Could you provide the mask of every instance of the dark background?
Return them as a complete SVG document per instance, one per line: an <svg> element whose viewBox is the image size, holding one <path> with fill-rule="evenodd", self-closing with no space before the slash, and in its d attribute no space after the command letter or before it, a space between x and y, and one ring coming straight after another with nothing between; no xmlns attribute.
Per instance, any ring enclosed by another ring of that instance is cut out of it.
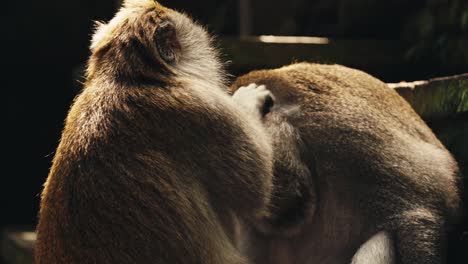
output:
<svg viewBox="0 0 468 264"><path fill-rule="evenodd" d="M2 163L1 206L0 226L35 225L40 193L58 143L66 114L73 99L80 89L80 70L89 55L88 47L94 20L109 21L118 6L118 0L83 0L77 1L47 0L41 1L23 0L2 2L0 30L1 42L1 76L2 90L6 95L5 109L6 117L2 127L6 133ZM468 49L458 41L467 38L468 26L468 15L467 0L391 0L387 1L373 0L289 0L285 1L259 0L250 1L250 23L240 16L240 12L245 15L246 10L240 11L238 0L174 1L165 0L162 4L186 12L206 25L210 31L219 35L236 37L241 34L325 36L340 39L363 39L396 40L405 47L404 59L411 65L418 65L410 70L400 71L396 77L391 68L382 70L365 69L385 81L414 80L468 72ZM247 22L247 28L239 28ZM466 121L466 116L458 118ZM465 167L464 161L459 162Z"/></svg>

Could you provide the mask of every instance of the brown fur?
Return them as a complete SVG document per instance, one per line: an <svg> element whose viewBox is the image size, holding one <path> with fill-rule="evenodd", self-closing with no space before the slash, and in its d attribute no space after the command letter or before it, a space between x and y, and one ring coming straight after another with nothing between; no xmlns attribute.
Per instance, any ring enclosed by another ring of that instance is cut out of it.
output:
<svg viewBox="0 0 468 264"><path fill-rule="evenodd" d="M259 121L238 109L223 89L223 74L215 52L205 31L185 16L149 0L129 0L109 24L100 25L93 39L92 54L88 65L86 86L72 106L42 195L35 260L36 264L70 263L245 263L232 242L237 218L254 219L263 217L270 193L272 166L270 145ZM156 31L168 22L170 28Z"/></svg>
<svg viewBox="0 0 468 264"><path fill-rule="evenodd" d="M353 263L392 263L394 255L396 263L445 263L444 239L447 228L456 215L459 207L458 168L454 159L405 100L382 82L362 72L341 66L300 63L273 70L255 71L239 78L232 86L232 91L249 84L266 85L277 100L264 122L273 139L275 157L274 188L271 207L272 215L265 218L264 223L249 230L241 245L244 252L256 263L349 263L361 244L369 240L354 257ZM389 245L390 240L395 244L395 253Z"/></svg>

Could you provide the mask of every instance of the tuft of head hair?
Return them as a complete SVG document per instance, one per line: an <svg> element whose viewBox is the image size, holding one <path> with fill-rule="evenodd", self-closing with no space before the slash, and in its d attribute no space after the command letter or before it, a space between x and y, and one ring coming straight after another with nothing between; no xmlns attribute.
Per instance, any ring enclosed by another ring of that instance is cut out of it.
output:
<svg viewBox="0 0 468 264"><path fill-rule="evenodd" d="M151 0L125 0L123 3L123 7L128 8L147 7L152 5L157 6L161 6L157 1Z"/></svg>

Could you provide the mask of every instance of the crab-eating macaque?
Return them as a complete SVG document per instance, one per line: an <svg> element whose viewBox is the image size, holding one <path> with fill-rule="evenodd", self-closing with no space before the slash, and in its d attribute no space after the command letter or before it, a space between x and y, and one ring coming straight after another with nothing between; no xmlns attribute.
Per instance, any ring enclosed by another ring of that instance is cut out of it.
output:
<svg viewBox="0 0 468 264"><path fill-rule="evenodd" d="M249 89L249 100L237 102L228 95L221 63L206 31L186 16L150 0L128 0L108 24L99 24L92 41L84 89L73 103L42 194L35 259L35 264L120 263L196 264L245 263L235 246L233 239L237 219L254 222L265 217L270 194L273 168L271 142L260 121L263 106L269 99L269 92L264 89Z"/></svg>
<svg viewBox="0 0 468 264"><path fill-rule="evenodd" d="M253 263L270 263L371 264L419 264L446 263L445 239L447 230L457 217L460 199L458 169L457 163L428 127L404 99L382 82L363 72L342 66L300 63L277 69L254 71L237 79L232 86L232 93L240 87L264 86L273 93L274 104L264 118L264 124L272 137L274 158L273 192L270 206L271 214L265 217L263 223L249 227L239 245Z"/></svg>

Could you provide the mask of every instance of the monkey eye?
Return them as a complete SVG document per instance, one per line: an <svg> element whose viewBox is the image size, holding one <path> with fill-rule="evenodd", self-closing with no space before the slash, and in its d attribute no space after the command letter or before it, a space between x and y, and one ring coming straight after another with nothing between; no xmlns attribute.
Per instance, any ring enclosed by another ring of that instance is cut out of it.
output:
<svg viewBox="0 0 468 264"><path fill-rule="evenodd" d="M174 63L177 59L177 53L181 50L180 44L177 38L176 30L172 23L168 21L165 21L159 24L154 33L154 38L156 46L157 51L161 58L167 63Z"/></svg>

